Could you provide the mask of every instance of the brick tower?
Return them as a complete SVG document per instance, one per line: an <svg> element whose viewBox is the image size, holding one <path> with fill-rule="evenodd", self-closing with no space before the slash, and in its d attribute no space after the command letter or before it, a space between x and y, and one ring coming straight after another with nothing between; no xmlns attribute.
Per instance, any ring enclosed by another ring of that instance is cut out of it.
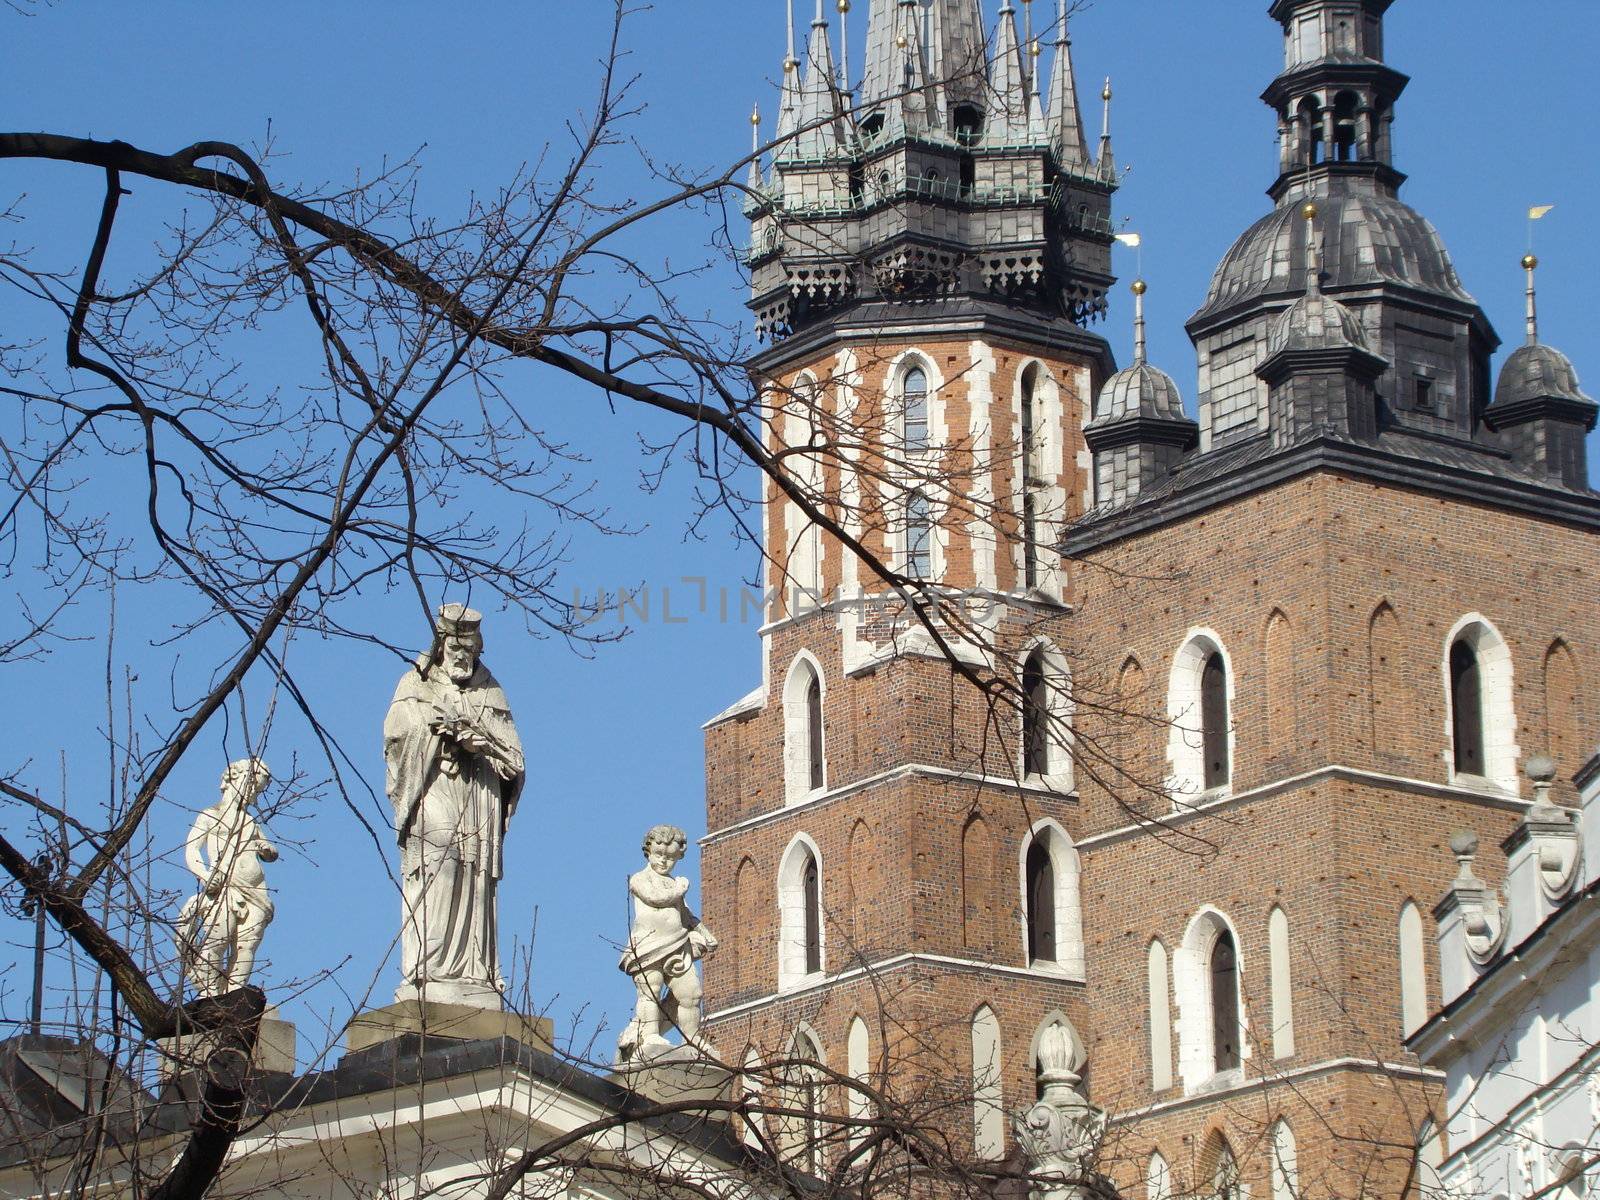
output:
<svg viewBox="0 0 1600 1200"><path fill-rule="evenodd" d="M725 943L706 971L708 1033L726 1055L747 1044L774 1055L791 1050L863 1076L887 1061L902 1093L973 1079L977 1054L980 1112L959 1124L987 1156L1007 1149L1003 1106L1034 1091L1028 1057L1002 1048L1028 1045L1052 1012L1080 1022L1084 974L1069 750L1063 737L1069 588L1055 547L1090 495L1083 412L1112 366L1106 342L1086 330L1107 304L1115 174L1108 132L1092 155L1082 130L1064 18L1043 33L1055 55L1046 81L1008 2L990 38L978 0L872 0L867 17L865 68L857 95L844 93L821 0L807 40L785 59L777 149L770 173L751 176L753 310L770 346L752 365L768 392L772 444L792 451L828 514L906 582L899 595L777 493L768 496L765 534L776 600L762 631L762 685L707 725L708 832L703 844L706 918ZM990 643L1004 646L1038 704L1030 727L987 706L958 670L980 670ZM982 634L956 643L956 668L902 597L931 590L964 592ZM1018 880L1026 862L1049 908L1028 932Z"/></svg>
<svg viewBox="0 0 1600 1200"><path fill-rule="evenodd" d="M1241 236L1217 268L1205 304L1186 326L1199 354L1198 445L1173 450L1174 396L1146 386L1139 405L1108 388L1087 431L1097 471L1095 506L1068 534L1079 677L1107 680L1138 720L1100 718L1098 744L1124 747L1136 773L1166 776L1165 800L1085 784L1079 791L1088 1029L1095 1100L1119 1115L1111 1169L1126 1195L1397 1196L1416 1158L1437 1159L1438 1076L1422 1069L1403 1041L1437 1003L1429 908L1450 868L1449 834L1474 828L1488 846L1511 834L1531 792L1521 773L1527 758L1548 750L1559 762L1564 792L1600 730L1600 707L1580 686L1580 664L1600 652L1596 583L1600 497L1588 489L1583 443L1597 413L1564 355L1537 342L1530 259L1527 344L1510 354L1490 395L1495 335L1427 221L1401 201L1389 131L1406 78L1383 62L1384 0L1277 0L1269 10L1283 30L1287 65L1262 96L1277 117L1281 171L1269 190L1275 208Z"/></svg>
<svg viewBox="0 0 1600 1200"><path fill-rule="evenodd" d="M1538 342L1530 271L1528 337L1490 381L1497 338L1427 221L1401 201L1389 133L1406 78L1383 62L1384 0L1276 0L1287 65L1266 91L1282 147L1270 211L1229 250L1188 330L1199 352L1198 422L1144 351L1144 286L1135 283L1135 360L1120 372L1086 324L1106 307L1113 170L1108 133L1090 158L1078 113L1062 12L1048 88L1008 2L989 40L978 0L873 0L860 94L847 106L821 6L800 60L791 34L773 170L752 176L752 307L771 344L754 365L770 403L772 445L789 451L840 528L904 577L896 593L775 492L764 512L775 599L762 632L762 685L707 725L706 920L725 940L706 972L710 1036L725 1053L800 1054L901 1089L959 1095L974 1150L995 1158L1013 1149L1002 1114L1033 1100L1041 1031L1063 1023L1086 1049L1088 1095L1114 1118L1101 1164L1127 1196L1397 1196L1418 1154L1430 1158L1437 1083L1403 1043L1437 1000L1428 929L1452 831L1510 837L1527 802L1522 763L1546 749L1569 777L1600 730L1600 707L1580 689L1582 663L1600 652L1600 497L1588 489L1583 437L1597 416L1566 357ZM983 646L955 637L952 656L906 606L919 584L982 599ZM1015 680L1021 712L987 706L966 672Z"/></svg>

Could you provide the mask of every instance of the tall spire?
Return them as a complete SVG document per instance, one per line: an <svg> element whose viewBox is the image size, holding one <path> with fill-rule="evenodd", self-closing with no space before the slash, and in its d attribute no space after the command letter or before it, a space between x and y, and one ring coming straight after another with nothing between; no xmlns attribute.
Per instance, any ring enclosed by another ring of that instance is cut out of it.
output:
<svg viewBox="0 0 1600 1200"><path fill-rule="evenodd" d="M936 86L946 122L951 110L964 103L985 107L986 85L986 41L980 0L933 0L930 5L929 76Z"/></svg>
<svg viewBox="0 0 1600 1200"><path fill-rule="evenodd" d="M887 127L915 130L926 124L928 75L923 54L923 32L918 0L873 0L869 12L866 60L862 83L861 104L865 107L878 106Z"/></svg>
<svg viewBox="0 0 1600 1200"><path fill-rule="evenodd" d="M800 87L796 152L801 158L819 158L834 154L841 146L840 111L834 84L834 67L823 0L816 0L816 10L809 37L803 80Z"/></svg>
<svg viewBox="0 0 1600 1200"><path fill-rule="evenodd" d="M1306 280L1305 289L1307 296L1316 297L1321 295L1321 282L1320 241L1317 234L1316 219L1319 210L1314 202L1307 201L1302 208L1301 215L1306 223L1306 238L1305 261Z"/></svg>
<svg viewBox="0 0 1600 1200"><path fill-rule="evenodd" d="M1087 166L1086 145L1078 103L1067 22L1067 0L1058 0L1058 11L1054 59L1049 91L1048 132L1057 161L1066 166Z"/></svg>
<svg viewBox="0 0 1600 1200"><path fill-rule="evenodd" d="M851 0L837 0L836 7L839 14L841 44L838 86L841 93L848 97L851 90L849 79L850 65L848 27L848 16L851 10Z"/></svg>
<svg viewBox="0 0 1600 1200"><path fill-rule="evenodd" d="M800 64L796 54L796 41L794 7L794 0L787 0L787 47L782 66L782 77L780 85L780 107L776 130L776 156L783 157L791 151L784 139L792 137L799 125Z"/></svg>
<svg viewBox="0 0 1600 1200"><path fill-rule="evenodd" d="M747 180L747 186L752 192L762 188L764 183L761 163L760 146L760 133L761 117L758 103L752 109L749 119L752 130L752 153Z"/></svg>
<svg viewBox="0 0 1600 1200"><path fill-rule="evenodd" d="M990 69L991 110L985 133L986 140L996 145L1020 145L1027 141L1029 134L1029 100L1026 76L1023 64L1023 49L1019 43L1014 7L1010 0L1003 0L998 16L995 38L995 53Z"/></svg>
<svg viewBox="0 0 1600 1200"><path fill-rule="evenodd" d="M1102 176L1108 179L1115 179L1115 162L1112 148L1111 127L1111 101L1113 96L1111 78L1106 76L1101 95L1103 106L1102 128L1097 159L1097 166Z"/></svg>

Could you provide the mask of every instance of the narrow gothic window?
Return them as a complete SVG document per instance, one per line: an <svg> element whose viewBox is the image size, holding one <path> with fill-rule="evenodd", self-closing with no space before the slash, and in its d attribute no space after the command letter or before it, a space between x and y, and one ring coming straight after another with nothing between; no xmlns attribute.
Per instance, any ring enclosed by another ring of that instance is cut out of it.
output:
<svg viewBox="0 0 1600 1200"><path fill-rule="evenodd" d="M905 547L905 574L917 579L926 579L932 575L932 524L927 497L922 492L912 491L906 498Z"/></svg>
<svg viewBox="0 0 1600 1200"><path fill-rule="evenodd" d="M1022 739L1024 774L1029 775L1046 775L1050 772L1049 727L1050 707L1043 649L1035 649L1025 660L1021 678L1023 717Z"/></svg>
<svg viewBox="0 0 1600 1200"><path fill-rule="evenodd" d="M822 1084L820 1064L822 1059L820 1047L809 1034L802 1032L796 1035L793 1046L794 1062L790 1072L793 1083L792 1105L802 1114L794 1124L790 1150L794 1161L814 1175L823 1167L822 1140Z"/></svg>
<svg viewBox="0 0 1600 1200"><path fill-rule="evenodd" d="M804 913L804 968L807 975L820 972L822 968L821 951L821 917L820 882L817 862L814 856L808 855L804 866L802 881Z"/></svg>
<svg viewBox="0 0 1600 1200"><path fill-rule="evenodd" d="M1221 1072L1237 1068L1240 1064L1238 973L1236 949L1231 932L1224 930L1217 935L1210 954L1210 981L1214 1071Z"/></svg>
<svg viewBox="0 0 1600 1200"><path fill-rule="evenodd" d="M913 367L905 373L902 384L903 414L903 447L908 453L926 449L928 438L927 374L919 367Z"/></svg>
<svg viewBox="0 0 1600 1200"><path fill-rule="evenodd" d="M1057 944L1054 867L1042 836L1030 843L1025 862L1028 954L1029 962L1056 962Z"/></svg>
<svg viewBox="0 0 1600 1200"><path fill-rule="evenodd" d="M1021 487L1024 583L1027 588L1037 587L1038 574L1035 489L1039 486L1035 449L1036 429L1035 396L1038 368L1030 365L1022 375L1020 405L1021 441L1019 457L1019 468Z"/></svg>
<svg viewBox="0 0 1600 1200"><path fill-rule="evenodd" d="M1212 1183L1212 1192L1213 1200L1242 1200L1243 1192L1238 1164L1234 1155L1227 1143L1223 1142L1219 1151Z"/></svg>
<svg viewBox="0 0 1600 1200"><path fill-rule="evenodd" d="M1458 640L1450 647L1449 670L1451 693L1454 768L1459 774L1484 775L1484 738L1480 672L1478 658L1472 647L1464 640Z"/></svg>
<svg viewBox="0 0 1600 1200"><path fill-rule="evenodd" d="M1230 774L1226 667L1220 652L1213 651L1207 658L1202 671L1200 693L1202 744L1204 760L1204 787L1208 790L1224 786L1229 782Z"/></svg>
<svg viewBox="0 0 1600 1200"><path fill-rule="evenodd" d="M814 790L822 788L824 784L823 733L822 698L820 678L813 672L806 693L806 717L808 728L808 738L807 742L809 787Z"/></svg>

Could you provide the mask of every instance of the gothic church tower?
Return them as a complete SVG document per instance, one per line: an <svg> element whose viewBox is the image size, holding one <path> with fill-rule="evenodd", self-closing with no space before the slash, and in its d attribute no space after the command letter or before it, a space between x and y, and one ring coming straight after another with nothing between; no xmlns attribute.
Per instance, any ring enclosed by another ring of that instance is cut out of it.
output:
<svg viewBox="0 0 1600 1200"><path fill-rule="evenodd" d="M775 600L762 631L762 685L707 725L706 921L731 935L706 971L708 1032L723 1054L796 1052L864 1077L889 1060L902 1093L978 1079L979 1111L956 1124L987 1157L1007 1151L1004 1109L1034 1095L1027 1046L1050 1020L1081 1022L1085 971L1070 755L1064 740L1070 587L1055 548L1092 493L1082 419L1111 366L1109 347L1087 328L1107 307L1115 173L1108 133L1093 153L1083 131L1063 6L1037 40L1007 2L989 30L979 0L871 0L859 89L834 54L835 31L820 1L807 39L790 38L771 173L751 173L751 307L769 346L752 364L769 406L772 445L791 454L829 516L905 582L898 594L776 491L768 496L765 534ZM963 668L977 670L998 645L1053 719L1023 733L1014 716L992 713L904 602L922 588L970 596L979 639L952 638ZM1021 880L1029 870L1045 913L1026 923Z"/></svg>

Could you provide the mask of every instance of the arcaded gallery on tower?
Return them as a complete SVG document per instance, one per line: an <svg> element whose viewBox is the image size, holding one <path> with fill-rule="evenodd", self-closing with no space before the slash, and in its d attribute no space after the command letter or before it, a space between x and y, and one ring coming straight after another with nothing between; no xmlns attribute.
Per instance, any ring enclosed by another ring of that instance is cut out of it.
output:
<svg viewBox="0 0 1600 1200"><path fill-rule="evenodd" d="M1039 1053L1051 1030L1065 1031L1076 1088L1108 1116L1101 1163L1124 1195L1390 1195L1432 1185L1498 1123L1518 1124L1539 1147L1531 1187L1557 1186L1563 1169L1515 1103L1492 1118L1443 1099L1444 1068L1407 1045L1442 1001L1432 912L1455 871L1451 834L1475 831L1478 875L1496 885L1539 813L1569 827L1600 725L1580 664L1600 646L1595 572L1600 499L1589 487L1584 441L1597 416L1566 356L1538 341L1530 257L1526 339L1491 373L1499 340L1427 219L1404 203L1391 134L1408 78L1384 61L1385 0L1277 0L1285 69L1267 85L1261 135L1280 146L1269 211L1235 240L1186 328L1200 359L1194 406L1146 354L1143 283L1133 281L1135 358L1120 371L1092 323L1109 305L1116 169L1103 89L1078 88L1064 10L1033 38L1010 2L989 29L978 0L868 5L860 90L842 94L838 25L821 9L784 64L773 153L749 177L751 308L768 345L752 365L770 392L772 444L793 455L803 494L769 489L765 533L778 599L761 634L761 685L707 724L706 912L725 949L706 969L707 1026L714 1041L813 1058L833 1071L968 1095L973 1150L999 1160L1017 1148L1011 1122L1060 1072ZM1597 1041L1587 1004L1544 1012L1537 994L1518 1013ZM1558 1082L1519 1062L1515 1037L1502 1065L1532 1093ZM1472 967L1487 977L1516 946L1508 941Z"/></svg>

